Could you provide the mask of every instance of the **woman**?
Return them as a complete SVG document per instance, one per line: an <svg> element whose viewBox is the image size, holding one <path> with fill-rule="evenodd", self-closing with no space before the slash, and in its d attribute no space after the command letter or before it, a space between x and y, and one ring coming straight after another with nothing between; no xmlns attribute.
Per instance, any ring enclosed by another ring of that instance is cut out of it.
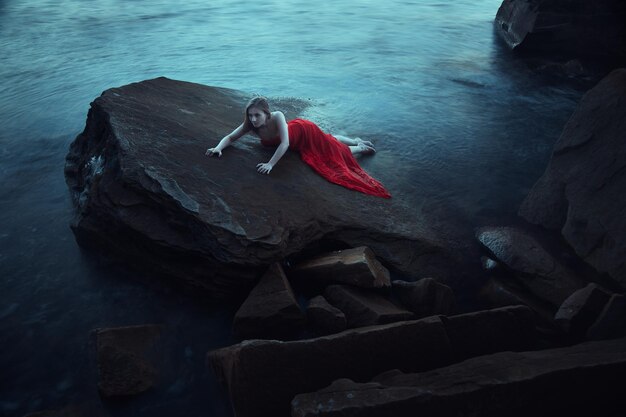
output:
<svg viewBox="0 0 626 417"><path fill-rule="evenodd" d="M257 164L257 169L260 173L269 174L276 164L289 148L299 152L302 160L330 182L358 191L368 194L388 198L392 197L382 184L368 175L365 171L360 168L353 155L358 154L366 154L375 152L372 143L358 138L352 139L339 135L335 136L325 133L314 123L303 119L297 119L287 122L283 113L279 111L271 112L267 100L262 97L256 97L249 101L245 109L243 123L231 133L223 138L216 147L206 150L206 156L222 156L222 150L248 132L252 132L261 139L261 143L266 146L278 146L269 162Z"/></svg>

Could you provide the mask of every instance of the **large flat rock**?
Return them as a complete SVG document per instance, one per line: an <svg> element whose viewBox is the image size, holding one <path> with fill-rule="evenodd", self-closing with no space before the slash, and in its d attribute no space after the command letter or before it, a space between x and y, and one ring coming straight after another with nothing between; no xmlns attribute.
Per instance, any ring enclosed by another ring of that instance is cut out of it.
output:
<svg viewBox="0 0 626 417"><path fill-rule="evenodd" d="M554 416L559 415L582 416L592 415L613 416L621 415L626 404L623 394L623 381L626 376L626 338L605 342L592 342L565 348L526 352L504 352L474 358L454 365L428 372L408 374L397 372L379 376L373 382L357 383L344 379L336 381L328 387L315 393L302 394L295 397L292 403L292 417L392 417L427 416L431 417L480 416Z"/></svg>
<svg viewBox="0 0 626 417"><path fill-rule="evenodd" d="M601 273L607 273L622 289L626 288L626 195L626 142L624 134L626 130L626 69L619 69L612 72L584 96L566 125L554 148L551 160L544 174L533 187L521 206L519 213L528 221L546 228L559 230L565 240L579 256Z"/></svg>
<svg viewBox="0 0 626 417"><path fill-rule="evenodd" d="M207 158L204 152L241 123L247 96L241 92L162 78L158 78L107 90L91 104L85 129L72 144L66 162L66 178L77 208L72 228L80 245L100 247L145 270L157 272L207 289L216 297L223 297L249 288L270 264L327 240L350 247L369 246L390 269L415 277L427 272L432 259L449 256L442 240L399 200L372 197L329 183L300 161L298 154L288 151L269 176L256 172L257 163L270 159L273 149L260 146L258 138L244 137L225 150L221 158ZM297 116L306 103L297 100L274 100L274 108L285 112L288 120Z"/></svg>

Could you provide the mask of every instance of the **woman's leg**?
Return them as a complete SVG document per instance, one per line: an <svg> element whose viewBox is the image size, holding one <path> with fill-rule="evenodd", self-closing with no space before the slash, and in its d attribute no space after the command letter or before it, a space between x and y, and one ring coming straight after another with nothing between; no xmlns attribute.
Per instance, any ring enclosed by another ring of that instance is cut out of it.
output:
<svg viewBox="0 0 626 417"><path fill-rule="evenodd" d="M364 141L360 138L352 139L342 135L333 135L336 139L345 144L348 145L353 155L366 154L370 154L375 152L375 149L370 141Z"/></svg>

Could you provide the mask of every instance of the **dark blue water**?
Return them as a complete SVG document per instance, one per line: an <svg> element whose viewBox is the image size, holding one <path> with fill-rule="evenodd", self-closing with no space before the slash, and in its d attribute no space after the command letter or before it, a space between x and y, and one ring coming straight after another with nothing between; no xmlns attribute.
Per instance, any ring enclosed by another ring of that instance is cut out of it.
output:
<svg viewBox="0 0 626 417"><path fill-rule="evenodd" d="M233 88L269 96L310 98L314 104L305 115L333 133L360 136L374 141L379 151L374 157L362 159L362 166L388 186L394 197L414 207L416 215L468 228L511 220L526 193L543 171L553 144L582 93L566 85L552 85L519 62L495 40L492 25L500 0L462 0L453 2L337 0L320 8L308 1L158 1L43 1L0 1L0 289L0 342L0 415L21 416L28 412L77 404L118 416L187 416L228 415L227 407L203 361L206 351L229 343L229 313L159 286L147 285L79 250L68 226L73 212L63 177L64 158L70 142L83 128L90 101L107 88L158 76ZM144 323L163 323L171 329L170 364L156 389L124 406L102 405L95 389L96 377L89 342L90 329Z"/></svg>

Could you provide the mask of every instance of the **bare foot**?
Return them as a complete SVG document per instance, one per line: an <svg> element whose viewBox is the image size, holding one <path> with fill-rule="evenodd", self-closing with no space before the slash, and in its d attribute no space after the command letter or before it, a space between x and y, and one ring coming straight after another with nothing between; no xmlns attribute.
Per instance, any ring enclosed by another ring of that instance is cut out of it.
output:
<svg viewBox="0 0 626 417"><path fill-rule="evenodd" d="M376 152L375 148L372 146L367 145L367 143L372 143L370 142L365 142L363 141L359 143L358 142L357 147L360 153L365 155L368 154L372 154Z"/></svg>
<svg viewBox="0 0 626 417"><path fill-rule="evenodd" d="M357 145L362 144L366 145L367 147L374 148L374 146L372 142L370 141L365 141L358 137L356 139L355 137L356 143Z"/></svg>

